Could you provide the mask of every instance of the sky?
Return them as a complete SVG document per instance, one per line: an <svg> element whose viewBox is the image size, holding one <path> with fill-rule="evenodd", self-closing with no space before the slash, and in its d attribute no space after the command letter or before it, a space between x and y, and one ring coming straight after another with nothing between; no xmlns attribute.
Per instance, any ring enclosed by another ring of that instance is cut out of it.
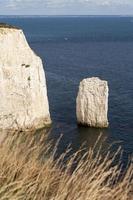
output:
<svg viewBox="0 0 133 200"><path fill-rule="evenodd" d="M0 0L0 15L133 15L133 0Z"/></svg>

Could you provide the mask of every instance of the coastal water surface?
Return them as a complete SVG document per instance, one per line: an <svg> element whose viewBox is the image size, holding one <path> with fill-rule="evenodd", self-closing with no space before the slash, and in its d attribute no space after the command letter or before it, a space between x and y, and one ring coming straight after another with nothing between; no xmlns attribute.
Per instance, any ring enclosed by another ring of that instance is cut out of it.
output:
<svg viewBox="0 0 133 200"><path fill-rule="evenodd" d="M50 137L57 139L62 134L60 149L62 152L70 142L72 145L73 149L77 149L82 143L86 141L88 147L93 145L99 135L102 134L103 139L107 138L105 143L105 147L113 142L117 142L115 146L121 145L124 151L124 161L126 161L128 157L133 151L133 70L133 17L117 17L113 16L107 17L80 16L74 17L16 17L1 16L0 21L21 27L24 31L26 35L30 45L34 50L43 60L47 81L51 115L53 122L53 128ZM79 127L77 126L76 119L75 103L78 90L79 83L82 79L93 76L97 76L108 81L110 90L109 101L109 119L110 125L109 129L94 129Z"/></svg>

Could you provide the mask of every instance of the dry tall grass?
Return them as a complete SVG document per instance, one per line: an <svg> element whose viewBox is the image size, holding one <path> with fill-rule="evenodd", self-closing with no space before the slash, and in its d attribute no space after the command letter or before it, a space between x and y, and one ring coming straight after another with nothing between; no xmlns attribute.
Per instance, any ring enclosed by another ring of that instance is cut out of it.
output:
<svg viewBox="0 0 133 200"><path fill-rule="evenodd" d="M83 154L82 150L80 150L71 156L64 165L63 161L69 151L69 149L56 160L54 158L55 152L57 147L54 147L51 154L51 144L47 145L46 143L44 146L45 136L36 138L29 134L14 134L13 136L7 137L0 146L0 200L133 200L133 163L130 162L124 175L121 175L121 163L114 164L114 160L120 153L119 149L112 157L111 153L107 153L104 158L101 156L100 149L96 154L94 149L90 149L88 152Z"/></svg>

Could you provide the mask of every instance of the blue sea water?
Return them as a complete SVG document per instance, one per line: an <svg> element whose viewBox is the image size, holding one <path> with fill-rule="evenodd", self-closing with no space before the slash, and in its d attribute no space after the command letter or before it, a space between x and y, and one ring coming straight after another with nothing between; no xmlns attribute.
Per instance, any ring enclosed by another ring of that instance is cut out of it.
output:
<svg viewBox="0 0 133 200"><path fill-rule="evenodd" d="M107 138L106 142L104 142L105 148L110 144L114 142L117 142L114 148L119 145L121 145L124 151L124 161L126 161L128 157L133 151L133 17L120 17L112 16L108 17L104 16L100 17L87 16L67 17L18 17L1 16L0 21L21 27L25 33L30 45L34 50L43 60L46 74L48 89L48 93L50 105L50 110L53 122L53 129L51 135L52 138L58 138L60 134L63 134L60 147L61 151L65 149L68 144L72 143L73 149L77 149L82 143L86 141L88 147L93 145L99 135L102 134L103 139ZM110 125L109 129L96 129L77 127L76 120L75 104L79 83L83 78L97 76L108 81L110 90L109 101L109 117Z"/></svg>

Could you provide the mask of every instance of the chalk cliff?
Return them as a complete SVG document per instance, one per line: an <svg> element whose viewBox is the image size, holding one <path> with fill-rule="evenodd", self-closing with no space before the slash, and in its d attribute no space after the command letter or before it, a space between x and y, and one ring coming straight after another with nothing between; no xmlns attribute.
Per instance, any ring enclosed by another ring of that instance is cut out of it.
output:
<svg viewBox="0 0 133 200"><path fill-rule="evenodd" d="M107 116L108 110L108 85L107 81L100 80L99 78L95 77L91 78L89 78L85 79L80 83L79 90L76 102L76 111L78 123L84 125L88 125L86 126L101 128L108 127L108 125L109 125Z"/></svg>
<svg viewBox="0 0 133 200"><path fill-rule="evenodd" d="M22 30L8 25L0 24L0 129L24 129L35 128L35 129L47 126L51 123L47 93L47 90L45 76L41 59L32 51L27 42Z"/></svg>

